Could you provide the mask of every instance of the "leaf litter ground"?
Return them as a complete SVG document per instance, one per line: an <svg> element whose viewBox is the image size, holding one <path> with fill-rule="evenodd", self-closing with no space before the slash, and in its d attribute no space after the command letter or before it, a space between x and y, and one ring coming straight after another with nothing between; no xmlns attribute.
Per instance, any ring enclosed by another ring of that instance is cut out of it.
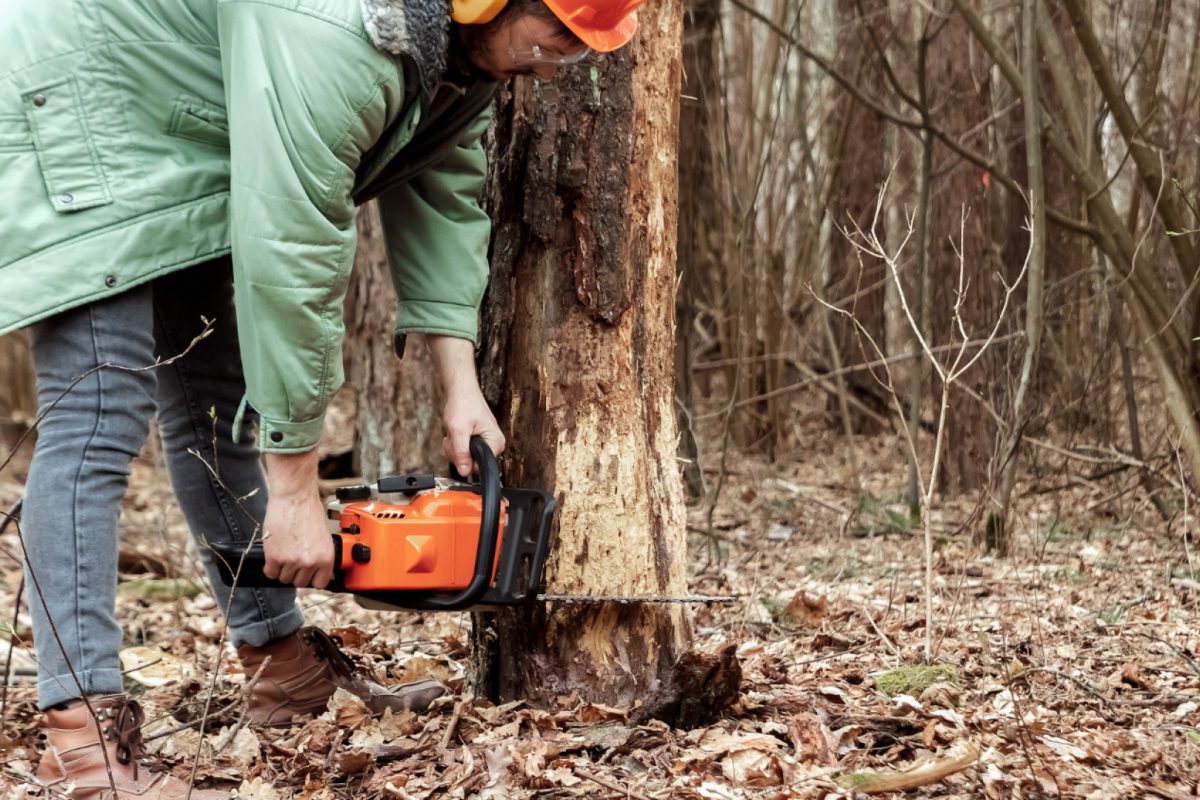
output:
<svg viewBox="0 0 1200 800"><path fill-rule="evenodd" d="M1192 570L1191 518L1181 511L1169 526L1136 496L1135 476L1069 481L1070 467L1020 488L1014 552L1007 560L981 556L964 524L975 510L966 500L936 509L935 664L921 665L925 637L920 537L899 501L904 466L890 441L861 438L855 448L863 486L852 490L842 444L814 437L802 463L783 471L751 461L735 462L711 521L698 509L691 517L692 592L740 595L738 604L695 608L696 647L712 653L734 644L745 671L740 701L716 724L690 732L631 722L626 711L562 698L558 707L496 706L469 695L465 680L470 625L467 615L366 612L346 598L308 590L301 595L308 620L336 633L359 664L387 684L436 676L454 689L428 712L371 718L355 698L339 693L321 718L266 733L244 727L239 699L246 679L222 633L221 616L199 580L198 563L153 452L137 463L124 514L119 614L125 628L128 687L147 708L146 740L184 779L196 760L199 785L236 788L246 798L477 798L483 800L534 798L831 798L855 796L856 788L949 764L948 773L904 796L959 798L1190 798L1200 796L1200 587ZM31 778L38 755L28 616L21 612L12 636L12 676L4 710L0 797L39 797ZM20 573L8 560L0 570L0 620L9 627ZM21 491L19 467L0 477L0 503L10 503ZM20 552L11 532L1 542L8 552ZM1057 480L1066 489L1038 493Z"/></svg>

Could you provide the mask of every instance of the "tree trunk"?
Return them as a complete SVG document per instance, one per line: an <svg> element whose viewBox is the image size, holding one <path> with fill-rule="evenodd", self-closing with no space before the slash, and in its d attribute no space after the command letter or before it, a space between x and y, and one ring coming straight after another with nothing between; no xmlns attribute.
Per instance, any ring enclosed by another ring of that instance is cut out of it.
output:
<svg viewBox="0 0 1200 800"><path fill-rule="evenodd" d="M884 124L879 117L846 95L840 99L846 127L837 155L840 160L837 192L833 195L829 215L837 228L830 243L832 270L823 289L824 298L852 313L854 320L838 314L829 319L835 333L836 347L846 364L874 361L879 355L871 350L857 324L876 342L886 342L885 268L878 262L863 261L844 232L858 227L869 231L878 205L879 190L888 178L891 164L885 163ZM874 3L868 13L857 0L838 0L838 34L836 62L839 68L863 84L883 84L885 80L865 27L870 16L881 9ZM876 378L868 371L854 371L843 379L850 392L869 404L876 414L853 413L854 432L871 435L880 432L879 416L889 410L879 390ZM835 411L831 398L829 411Z"/></svg>
<svg viewBox="0 0 1200 800"><path fill-rule="evenodd" d="M1043 333L1046 241L1045 188L1041 140L1042 122L1040 103L1040 71L1036 38L1037 0L1022 0L1021 21L1022 75L1024 81L1023 98L1026 157L1029 192L1030 248L1026 280L1025 331L1025 350L1011 411L1009 433L1001 438L998 489L990 494L990 505L986 525L985 542L1003 556L1008 554L1010 503L1017 475L1018 451L1032 405L1029 401Z"/></svg>
<svg viewBox="0 0 1200 800"><path fill-rule="evenodd" d="M931 208L929 266L930 287L928 328L934 341L944 344L958 343L960 336L954 308L958 301L966 330L972 338L983 339L995 323L1000 307L996 275L1006 275L1006 267L992 242L986 186L979 170L958 168L940 180ZM950 21L938 34L929 49L930 108L940 109L939 122L954 131L977 131L962 138L977 151L988 152L987 130L978 130L979 122L991 116L990 86L980 85L975 76L988 67L969 49L970 31L957 20ZM979 489L986 484L996 427L969 392L955 390L951 395L946 437L948 447L940 488L953 495ZM994 343L976 364L958 380L960 386L986 398L999 398L1001 366L1007 360L1005 343ZM954 158L938 145L932 154L935 171ZM964 298L957 298L957 285L960 263L966 274Z"/></svg>
<svg viewBox="0 0 1200 800"><path fill-rule="evenodd" d="M722 113L724 98L717 49L721 0L697 0L688 11L683 57L686 97L682 101L680 114L678 250L679 294L677 299L676 358L677 395L686 418L680 418L680 456L687 464L684 473L687 490L692 497L701 498L707 490L699 460L699 446L691 419L695 411L692 359L697 345L695 322L706 284L712 284L712 276L722 268L721 254L728 245L726 238L732 211L725 195L721 170L724 122ZM716 305L708 298L703 298L710 308Z"/></svg>
<svg viewBox="0 0 1200 800"><path fill-rule="evenodd" d="M498 113L489 201L495 222L492 289L486 302L483 384L510 439L503 472L508 485L550 488L558 501L557 531L547 567L548 592L590 595L683 595L686 590L685 520L673 404L677 147L682 11L681 0L668 0L639 9L639 35L633 46L562 74L551 85L520 79ZM476 641L482 691L499 699L519 697L545 701L569 694L600 703L662 707L676 697L676 662L690 644L690 624L682 607L673 605L592 603L547 605L477 617Z"/></svg>
<svg viewBox="0 0 1200 800"><path fill-rule="evenodd" d="M22 331L0 337L0 444L5 448L1 455L7 455L8 449L32 422L36 413L35 382L26 336Z"/></svg>
<svg viewBox="0 0 1200 800"><path fill-rule="evenodd" d="M345 307L346 333L345 355L347 382L358 387L358 472L371 480L390 473L432 469L444 460L440 455L442 431L429 356L422 341L409 341L403 359L397 360L393 350L393 333L396 304L377 209L373 202L359 210L359 241Z"/></svg>

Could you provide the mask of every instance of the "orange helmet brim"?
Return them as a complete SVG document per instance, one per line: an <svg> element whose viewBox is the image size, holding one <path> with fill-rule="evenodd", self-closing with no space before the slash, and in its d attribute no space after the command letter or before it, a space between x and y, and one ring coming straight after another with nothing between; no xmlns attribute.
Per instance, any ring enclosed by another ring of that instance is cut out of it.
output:
<svg viewBox="0 0 1200 800"><path fill-rule="evenodd" d="M570 12L556 0L545 0L546 4L572 32L592 50L605 53L613 51L627 44L633 37L637 29L637 12L632 10L615 25L609 28L598 28L583 24L571 18Z"/></svg>

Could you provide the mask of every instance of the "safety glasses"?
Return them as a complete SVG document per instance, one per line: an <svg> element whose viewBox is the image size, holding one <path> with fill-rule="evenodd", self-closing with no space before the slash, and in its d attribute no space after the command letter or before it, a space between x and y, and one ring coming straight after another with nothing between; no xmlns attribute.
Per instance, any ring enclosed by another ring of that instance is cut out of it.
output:
<svg viewBox="0 0 1200 800"><path fill-rule="evenodd" d="M588 47L574 52L568 53L555 52L533 43L531 47L518 50L510 48L509 53L514 65L525 67L548 66L563 66L581 63L588 59L594 52Z"/></svg>

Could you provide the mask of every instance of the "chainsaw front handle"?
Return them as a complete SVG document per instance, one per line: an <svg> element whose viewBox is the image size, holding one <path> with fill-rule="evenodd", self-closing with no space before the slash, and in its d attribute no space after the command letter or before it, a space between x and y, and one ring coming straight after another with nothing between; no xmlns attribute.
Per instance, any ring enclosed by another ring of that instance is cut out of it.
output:
<svg viewBox="0 0 1200 800"><path fill-rule="evenodd" d="M460 592L450 595L431 594L423 599L422 606L432 610L457 610L466 608L477 603L490 588L498 544L501 512L501 485L498 462L490 447L481 436L472 436L470 440L470 453L479 470L482 505L478 545L473 576L469 585Z"/></svg>

